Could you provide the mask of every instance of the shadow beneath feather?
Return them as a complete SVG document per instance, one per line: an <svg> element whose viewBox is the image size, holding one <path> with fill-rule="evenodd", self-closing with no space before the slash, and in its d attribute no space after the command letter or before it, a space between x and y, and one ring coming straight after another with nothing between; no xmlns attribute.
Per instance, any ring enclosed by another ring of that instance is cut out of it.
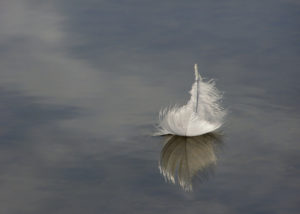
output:
<svg viewBox="0 0 300 214"><path fill-rule="evenodd" d="M161 152L159 164L159 168L161 173L164 177L167 182L176 183L175 178L177 173L177 183L186 191L192 191L192 184L195 177L197 177L196 181L197 180L201 182L207 179L211 175L213 174L213 170L217 163L216 151L222 144L222 136L217 133L210 133L199 136L190 137L171 135L166 136L165 144Z"/></svg>

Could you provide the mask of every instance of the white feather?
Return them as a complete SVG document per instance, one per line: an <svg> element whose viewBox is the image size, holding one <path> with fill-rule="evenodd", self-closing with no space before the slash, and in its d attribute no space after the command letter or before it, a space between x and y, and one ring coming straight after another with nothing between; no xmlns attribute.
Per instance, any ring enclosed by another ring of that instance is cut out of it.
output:
<svg viewBox="0 0 300 214"><path fill-rule="evenodd" d="M159 116L159 121L158 130L154 135L165 135L170 134L184 136L196 136L215 131L220 128L223 123L223 119L226 113L222 107L221 109L220 103L222 96L215 86L215 82L211 80L205 82L201 77L199 73L197 68L197 64L195 64L195 81L190 92L191 97L187 104L181 107L175 106L171 108L166 108L160 111Z"/></svg>

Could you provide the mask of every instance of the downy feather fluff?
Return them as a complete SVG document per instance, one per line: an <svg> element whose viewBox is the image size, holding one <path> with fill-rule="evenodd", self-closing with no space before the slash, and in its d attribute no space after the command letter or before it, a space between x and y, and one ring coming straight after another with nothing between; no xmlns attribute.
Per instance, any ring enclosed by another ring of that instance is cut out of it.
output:
<svg viewBox="0 0 300 214"><path fill-rule="evenodd" d="M159 116L159 121L158 130L154 135L165 135L170 134L182 136L196 136L215 131L216 130L221 127L225 113L224 109L220 105L220 103L222 96L221 94L215 86L215 82L213 80L205 81L203 80L198 71L197 64L195 64L195 81L190 91L191 97L187 104L181 107L175 106L171 108L166 108L160 111Z"/></svg>

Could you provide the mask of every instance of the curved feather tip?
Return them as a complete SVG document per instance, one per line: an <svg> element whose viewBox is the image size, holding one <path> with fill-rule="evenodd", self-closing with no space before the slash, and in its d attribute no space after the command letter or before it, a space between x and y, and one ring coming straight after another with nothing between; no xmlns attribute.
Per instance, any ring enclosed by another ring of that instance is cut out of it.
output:
<svg viewBox="0 0 300 214"><path fill-rule="evenodd" d="M190 92L191 96L190 99L186 105L179 107L176 106L169 108L162 109L159 114L159 118L158 131L153 135L165 135L170 134L182 136L197 136L202 135L206 133L212 132L220 128L223 123L223 119L226 114L225 110L221 107L220 103L223 96L215 86L215 82L213 80L205 81L202 79L198 71L197 64L195 64L195 81Z"/></svg>

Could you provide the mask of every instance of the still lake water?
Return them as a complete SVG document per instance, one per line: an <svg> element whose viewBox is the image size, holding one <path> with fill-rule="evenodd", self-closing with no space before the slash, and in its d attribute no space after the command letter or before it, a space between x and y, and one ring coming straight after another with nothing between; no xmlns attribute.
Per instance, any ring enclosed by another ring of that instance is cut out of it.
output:
<svg viewBox="0 0 300 214"><path fill-rule="evenodd" d="M119 1L115 0L92 1L63 0L57 1L27 0L1 0L0 5L0 195L0 213L8 214L23 213L65 214L98 213L230 213L283 213L300 213L300 207L300 109L299 69L300 65L300 3L295 0L213 1L209 0L193 1ZM217 87L224 92L224 104L229 113L223 128L222 145L210 160L216 163L212 173L203 180L196 176L193 192L185 192L179 185L166 183L158 168L164 138L150 136L154 132L159 110L163 107L177 103L184 104L189 98L188 92L193 82L193 63L198 63L201 76L216 79Z"/></svg>

